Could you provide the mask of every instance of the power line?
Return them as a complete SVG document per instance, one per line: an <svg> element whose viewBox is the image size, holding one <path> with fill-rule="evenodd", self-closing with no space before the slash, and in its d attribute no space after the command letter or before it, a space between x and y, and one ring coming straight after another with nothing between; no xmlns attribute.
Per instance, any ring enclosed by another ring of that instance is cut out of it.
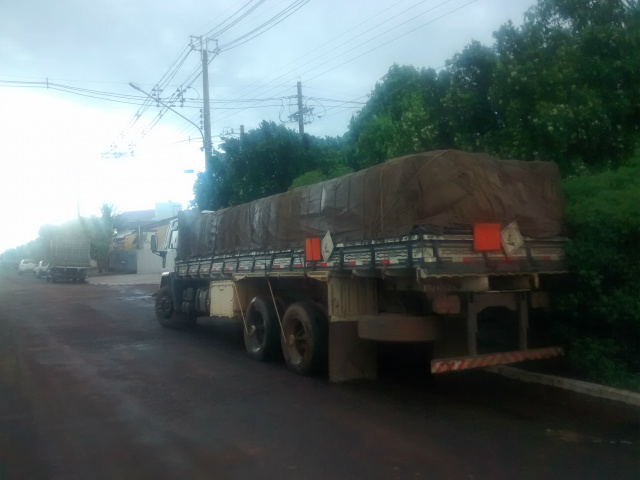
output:
<svg viewBox="0 0 640 480"><path fill-rule="evenodd" d="M345 102L342 104L329 107L327 110L331 110L336 109L341 107L347 103L356 103L356 101L361 99L366 98L370 95L368 94L367 94L360 97L358 97L349 102ZM339 111L324 115L323 119L324 118L325 118L338 115L345 112L349 110L354 107L349 107L339 110Z"/></svg>
<svg viewBox="0 0 640 480"><path fill-rule="evenodd" d="M100 100L137 105L142 105L146 103L142 99L149 98L138 95L122 94L110 92L84 89L67 85L49 82L25 82L0 80L0 87L19 88L33 88L54 90L81 96L94 98ZM226 107L214 106L217 104L225 104L231 102L226 99L220 99L209 102L214 105L210 108L217 110L254 109L258 108L277 107L282 103L264 105L252 105L241 107ZM289 97L270 97L262 99L245 99L240 103L263 103L267 101L281 101ZM162 103L169 103L170 100L163 99L158 97ZM200 108L196 106L185 105L184 108ZM120 99L128 99L133 101L126 101ZM148 103L154 103L150 99ZM333 100L338 102L341 100Z"/></svg>
<svg viewBox="0 0 640 480"><path fill-rule="evenodd" d="M296 2L283 10L262 24L251 31L222 46L220 51L227 51L236 48L261 35L273 28L308 3L311 0L296 0Z"/></svg>
<svg viewBox="0 0 640 480"><path fill-rule="evenodd" d="M478 1L479 0L472 0L467 3L444 14L436 18L402 34L367 51L354 57L311 78L308 80L310 81L328 73L348 63L372 52L382 47L416 31L459 10L465 7ZM441 4L447 3L451 0L447 0Z"/></svg>
<svg viewBox="0 0 640 480"><path fill-rule="evenodd" d="M307 79L309 81L313 80L334 70L346 64L378 49L411 33L451 14L477 1L473 0L469 2L427 22L370 49L338 65L328 69L311 78ZM423 12L400 24L395 26L368 40L320 64L314 67L299 75L304 75L311 72L356 49L386 34L413 20L419 16L423 15L451 1L452 0L445 0L439 4ZM227 119L236 114L235 112L222 118L216 118L218 121ZM268 90L263 93L268 93L284 85L283 83ZM349 41L342 44L348 43Z"/></svg>
<svg viewBox="0 0 640 480"><path fill-rule="evenodd" d="M412 18L393 27L370 39L363 42L349 50L333 57L330 59L310 69L303 73L297 76L301 76L311 72L354 50L407 23L414 20L419 16L423 15L446 3L450 2L452 0L445 0L439 4L425 11L413 16ZM413 8L425 2L427 0L423 0L386 20L370 28L366 31L356 36L334 48L333 51L355 40L365 34L397 17L402 14L407 12ZM267 84L272 83L281 78L290 74L292 74L298 69L330 53L330 51L322 54L294 69L279 76L267 83ZM284 82L264 92L264 93L268 93L285 85L287 83ZM221 118L216 118L216 120L226 120L235 114L231 114ZM316 78L321 75L326 73L330 70L314 77L312 79ZM250 93L254 92L258 89L253 89ZM281 92L275 95L280 95L285 92Z"/></svg>
<svg viewBox="0 0 640 480"><path fill-rule="evenodd" d="M219 36L237 24L249 15L262 4L264 3L264 0L259 0L257 4L252 7L229 25L228 25L220 30L216 30L219 28L236 15L238 14L252 3L255 0L250 0L237 11L232 15L215 27L202 35L204 37L212 37Z"/></svg>
<svg viewBox="0 0 640 480"><path fill-rule="evenodd" d="M300 60L308 56L312 53L331 43L337 39L351 32L356 28L368 22L374 18L384 13L407 0L401 0L401 1L388 8L383 10L366 20L358 24L354 27L345 31L333 39L300 56L294 60L281 67L277 72L273 72L267 75L267 77L282 70L282 69L294 64ZM290 71L275 78L263 85L257 87L246 94L251 93L261 89L281 78L282 78L292 72ZM255 81L250 84L235 91L232 95L235 95L248 88L255 85L258 81Z"/></svg>
<svg viewBox="0 0 640 480"><path fill-rule="evenodd" d="M344 100L332 99L316 97L306 97L310 100L313 100L329 102L341 102L341 106L342 105L349 103L364 105L367 103L365 102L360 102L353 100L346 101Z"/></svg>

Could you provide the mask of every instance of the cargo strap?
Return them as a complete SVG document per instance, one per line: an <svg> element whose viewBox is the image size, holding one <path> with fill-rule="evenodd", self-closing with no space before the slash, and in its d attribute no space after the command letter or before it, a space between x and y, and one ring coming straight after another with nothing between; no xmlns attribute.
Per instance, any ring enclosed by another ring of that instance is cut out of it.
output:
<svg viewBox="0 0 640 480"><path fill-rule="evenodd" d="M247 325L243 311L241 302L240 301L235 282L233 282L233 286L237 301L239 306L244 328L246 334L249 335L249 331L248 330Z"/></svg>
<svg viewBox="0 0 640 480"><path fill-rule="evenodd" d="M272 300L274 304L274 306L278 320L283 340L287 341L286 340L283 328L281 319L279 313L278 306L276 302L270 282L268 275L266 278L269 288Z"/></svg>

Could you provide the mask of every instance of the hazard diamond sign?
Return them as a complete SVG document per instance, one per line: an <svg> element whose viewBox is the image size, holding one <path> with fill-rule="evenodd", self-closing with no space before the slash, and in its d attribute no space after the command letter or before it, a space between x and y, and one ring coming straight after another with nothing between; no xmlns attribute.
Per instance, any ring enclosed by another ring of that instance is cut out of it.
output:
<svg viewBox="0 0 640 480"><path fill-rule="evenodd" d="M333 252L334 246L331 235L328 230L321 243L321 249L322 257L326 263L330 257L332 252Z"/></svg>
<svg viewBox="0 0 640 480"><path fill-rule="evenodd" d="M520 248L524 244L524 240L520 232L516 221L514 221L511 223L501 231L501 242L506 254L509 256Z"/></svg>

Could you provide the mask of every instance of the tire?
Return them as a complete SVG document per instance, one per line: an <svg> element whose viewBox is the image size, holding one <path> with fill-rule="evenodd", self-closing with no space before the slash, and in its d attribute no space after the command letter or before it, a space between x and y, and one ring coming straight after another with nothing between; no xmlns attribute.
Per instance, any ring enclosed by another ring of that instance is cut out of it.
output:
<svg viewBox="0 0 640 480"><path fill-rule="evenodd" d="M177 310L174 305L173 292L170 286L166 286L161 288L156 296L155 307L156 318L159 324L165 328L182 329L194 326L196 322L196 316L192 314L186 314Z"/></svg>
<svg viewBox="0 0 640 480"><path fill-rule="evenodd" d="M289 370L301 375L309 375L320 371L326 368L327 358L327 321L322 311L312 304L307 302L300 302L290 305L286 310L283 320L284 337L281 337L282 352Z"/></svg>
<svg viewBox="0 0 640 480"><path fill-rule="evenodd" d="M267 361L273 359L278 353L280 334L280 327L276 311L272 299L268 297L254 297L251 302L246 312L245 317L246 326L243 330L245 347L248 354L253 358L259 361Z"/></svg>

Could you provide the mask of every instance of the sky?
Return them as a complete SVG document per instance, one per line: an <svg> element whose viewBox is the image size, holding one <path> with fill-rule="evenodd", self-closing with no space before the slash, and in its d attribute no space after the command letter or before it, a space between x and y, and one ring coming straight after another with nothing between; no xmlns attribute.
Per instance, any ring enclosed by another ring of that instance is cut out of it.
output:
<svg viewBox="0 0 640 480"><path fill-rule="evenodd" d="M301 82L305 108L314 109L305 119L305 132L319 137L344 135L351 117L393 64L438 68L473 40L492 46L492 33L509 20L518 25L535 0L193 0L90 0L0 0L0 204L3 212L0 252L37 238L40 225L61 223L74 218L98 214L102 203L113 203L119 211L153 209L156 202L175 201L188 208L195 172L204 170L201 117L203 88L199 37L208 38L211 131L214 149L225 135L237 135L242 124L247 132L267 120L298 128L288 117L296 108L296 82ZM160 100L169 110L130 86L131 82L150 95L156 86L161 86Z"/></svg>

